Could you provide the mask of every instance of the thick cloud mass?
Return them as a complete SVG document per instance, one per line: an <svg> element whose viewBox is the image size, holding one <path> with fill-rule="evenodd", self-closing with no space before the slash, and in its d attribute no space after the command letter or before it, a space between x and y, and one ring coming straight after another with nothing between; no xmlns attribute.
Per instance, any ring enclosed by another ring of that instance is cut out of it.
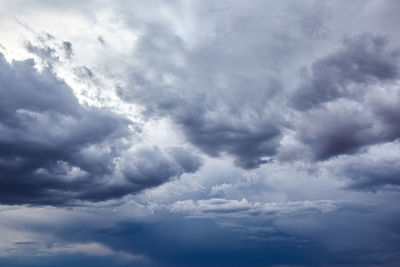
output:
<svg viewBox="0 0 400 267"><path fill-rule="evenodd" d="M219 0L53 1L45 0L27 1L1 0L0 7L0 31L0 111L0 265L11 266L343 266L400 266L400 178L400 46L398 1L348 0L323 1L313 0Z"/></svg>
<svg viewBox="0 0 400 267"><path fill-rule="evenodd" d="M351 189L360 190L371 191L375 191L386 187L386 189L396 189L396 186L400 186L400 180L398 176L400 169L397 158L396 160L392 160L380 161L367 164L364 162L353 162L347 166L344 171L344 174L351 178L353 180L348 187Z"/></svg>
<svg viewBox="0 0 400 267"><path fill-rule="evenodd" d="M266 162L265 158L276 154L281 137L282 116L273 111L275 101L280 101L276 94L282 88L278 80L272 78L271 62L268 58L269 54L262 54L264 45L276 49L275 45L263 38L248 39L244 43L242 34L248 36L247 28L255 27L259 31L269 31L268 27L264 27L257 18L246 18L244 22L235 21L239 18L227 18L228 25L219 24L213 29L216 38L198 46L188 47L184 40L169 28L155 23L143 29L144 33L137 45L138 61L140 65L132 75L130 83L124 88L120 88L119 93L123 99L144 105L147 116L167 116L180 126L189 141L208 155L215 156L226 154L234 157L237 165L247 169L255 168ZM228 28L237 23L244 23L244 29L239 28L237 32L229 32ZM210 20L218 20L214 16Z"/></svg>
<svg viewBox="0 0 400 267"><path fill-rule="evenodd" d="M376 85L386 82L393 81L399 78L398 62L400 54L398 50L391 50L387 46L388 40L381 36L373 36L369 34L364 34L359 36L346 38L343 42L343 47L338 51L320 59L313 63L311 68L312 72L310 76L307 72L303 74L303 84L297 90L293 98L293 103L295 107L302 110L311 108L317 105L332 101L341 97L353 99L358 99L365 94L366 88L372 84Z"/></svg>
<svg viewBox="0 0 400 267"><path fill-rule="evenodd" d="M341 161L337 164L330 166L332 172L336 174L339 177L344 178L349 181L345 184L344 189L351 190L371 192L386 191L395 191L399 190L400 181L399 177L398 150L399 141L394 141L396 142L386 144L381 147L380 150L372 149L368 152L356 157L349 156L345 156L343 161ZM393 147L390 154L381 152L389 147Z"/></svg>
<svg viewBox="0 0 400 267"><path fill-rule="evenodd" d="M393 141L398 138L397 122L390 107L384 108L386 100L375 101L379 94L387 95L399 78L399 49L391 45L389 37L364 33L344 37L339 47L333 47L331 52L314 60L311 64L310 71L303 65L300 82L293 91L286 87L285 72L289 63L284 53L279 56L273 53L277 48L271 40L262 36L253 37L254 32L272 33L262 16L224 18L223 23L210 14L210 19L215 23L208 40L193 44L169 28L155 22L145 26L136 48L137 62L127 85L117 90L122 99L139 104L144 108L146 117L170 117L180 128L189 142L207 154L213 156L228 155L233 157L236 165L246 169L253 169L274 159L279 151L287 149L281 145L287 131L294 131L296 139L306 146L314 160L324 160L343 154L353 154L370 145ZM288 53L301 49L292 47L287 43L292 36L278 35L274 40L286 46ZM256 15L258 11L246 6ZM236 28L237 22L244 26ZM304 30L305 26L294 25Z"/></svg>
<svg viewBox="0 0 400 267"><path fill-rule="evenodd" d="M342 47L336 52L316 61L312 65L312 75L304 74L302 84L296 91L291 100L295 107L300 110L299 115L299 120L294 122L296 129L296 135L299 140L310 148L316 160L325 160L335 156L346 154L354 154L370 145L391 142L400 137L398 127L400 123L394 107L399 100L399 94L397 84L399 77L398 69L399 61L399 51L390 49L386 38L364 34L345 39Z"/></svg>
<svg viewBox="0 0 400 267"><path fill-rule="evenodd" d="M0 61L0 127L1 131L0 138L1 193L0 202L8 204L22 203L59 205L75 200L90 200L97 201L115 198L163 183L170 178L178 176L185 172L193 172L200 166L199 160L189 153L177 148L166 154L155 148L144 147L135 152L129 153L129 137L133 134L129 128L130 121L108 111L80 105L68 86L46 70L40 74L34 69L32 60L14 61L11 65L1 56Z"/></svg>

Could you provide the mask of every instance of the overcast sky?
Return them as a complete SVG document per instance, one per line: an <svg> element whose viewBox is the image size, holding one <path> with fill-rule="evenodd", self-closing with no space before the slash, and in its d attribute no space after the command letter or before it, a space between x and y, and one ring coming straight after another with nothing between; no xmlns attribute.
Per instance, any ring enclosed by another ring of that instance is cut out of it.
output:
<svg viewBox="0 0 400 267"><path fill-rule="evenodd" d="M0 265L9 266L393 266L400 266L400 145L400 2L395 0L272 1L266 0L134 0L69 0L1 0L0 8Z"/></svg>

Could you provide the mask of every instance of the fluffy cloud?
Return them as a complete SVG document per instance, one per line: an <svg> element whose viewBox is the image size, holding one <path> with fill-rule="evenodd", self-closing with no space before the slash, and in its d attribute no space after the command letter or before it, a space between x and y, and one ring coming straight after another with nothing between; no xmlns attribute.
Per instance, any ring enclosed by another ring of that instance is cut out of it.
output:
<svg viewBox="0 0 400 267"><path fill-rule="evenodd" d="M232 16L224 17L222 22L217 14L210 11L213 5L208 7L192 3L194 9L192 25L197 35L190 39L176 29L156 20L142 26L141 35L136 44L134 52L135 57L130 80L126 86L120 88L118 92L122 99L142 105L145 110L145 115L156 117L164 116L170 118L179 126L189 142L210 156L227 155L233 157L237 165L246 169L257 168L276 154L282 135L282 130L285 120L279 109L279 102L284 101L281 96L283 86L279 80L280 72L277 66L283 65L286 58L280 58L275 53L284 42L288 51L295 49L285 42L290 36L279 35L274 39L268 38L275 33L263 16L258 16L259 9L252 5L246 5L236 2L228 5L228 13L232 11ZM239 17L235 13L238 6L247 9L253 16ZM202 27L202 11L206 13L210 23ZM272 3L258 3L262 5L276 7ZM266 34L253 36L254 31Z"/></svg>
<svg viewBox="0 0 400 267"><path fill-rule="evenodd" d="M322 160L345 154L355 154L370 145L391 142L400 137L398 127L400 122L395 114L394 107L399 100L398 85L399 76L398 72L399 58L399 51L390 49L386 38L366 34L345 39L343 47L336 52L316 61L312 65L312 76L304 76L303 84L297 89L292 98L295 107L302 110L294 122L297 139L310 148L315 159Z"/></svg>
<svg viewBox="0 0 400 267"><path fill-rule="evenodd" d="M352 37L348 37L344 39L342 48L337 51L318 60L312 63L311 75L305 70L302 77L302 84L297 90L293 97L292 101L295 107L302 110L307 109L341 98L360 99L365 93L367 88L373 85L378 86L385 83L396 81L399 77L399 72L398 67L399 63L400 51L388 48L388 42L387 38L380 36L374 36L370 34L365 34Z"/></svg>
<svg viewBox="0 0 400 267"><path fill-rule="evenodd" d="M186 172L195 172L200 165L199 159L178 147L165 153L156 148L145 147L129 152L135 133L129 128L132 123L128 120L107 110L81 105L68 86L47 70L40 73L36 71L32 60L14 61L11 65L1 56L0 61L1 74L0 78L1 90L0 124L1 132L0 137L1 195L0 202L10 204L46 204L59 205L76 200L93 200L97 201L115 198L163 183L172 177L177 177Z"/></svg>

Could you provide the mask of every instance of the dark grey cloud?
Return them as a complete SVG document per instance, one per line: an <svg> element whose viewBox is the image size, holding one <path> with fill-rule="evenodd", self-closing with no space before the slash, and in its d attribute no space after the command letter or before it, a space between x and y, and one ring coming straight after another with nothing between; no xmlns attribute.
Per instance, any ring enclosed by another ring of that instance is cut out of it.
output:
<svg viewBox="0 0 400 267"><path fill-rule="evenodd" d="M187 1L109 1L100 6L98 1L59 1L39 0L26 2L8 1L6 13L24 17L24 29L34 36L23 47L38 59L11 63L0 59L0 204L54 205L58 207L0 206L0 265L25 265L192 266L399 266L399 180L398 147L400 134L399 51L397 3L359 0L326 2L314 0L251 1L233 0ZM78 87L73 90L90 103L133 116L142 111L139 125L109 110L81 104L63 81L55 77L63 77ZM6 57L20 56L8 28L0 23L7 36L1 41L9 51ZM202 160L185 147L215 158L206 158L206 165L200 170ZM32 27L41 27L50 33L36 34ZM134 194L118 201L94 203L118 198ZM112 89L127 103L119 102Z"/></svg>
<svg viewBox="0 0 400 267"><path fill-rule="evenodd" d="M377 157L366 156L350 159L335 166L333 172L334 172L343 177L347 178L345 186L346 189L351 190L372 192L383 191L398 191L400 188L400 175L399 177L400 166L396 157ZM397 142L392 144L393 145L399 144Z"/></svg>
<svg viewBox="0 0 400 267"><path fill-rule="evenodd" d="M40 45L35 45L28 41L25 44L27 51L35 55L42 60L43 64L48 68L52 68L54 63L59 62L59 58L56 53L56 49L44 44Z"/></svg>
<svg viewBox="0 0 400 267"><path fill-rule="evenodd" d="M234 156L236 164L241 167L247 169L257 168L262 164L269 161L266 157L275 155L281 137L281 133L278 127L271 122L265 121L261 119L257 122L255 127L248 125L244 122L235 122L223 121L223 118L209 120L204 116L186 113L179 116L179 122L189 141L196 146L209 155L213 156L217 156L223 153Z"/></svg>
<svg viewBox="0 0 400 267"><path fill-rule="evenodd" d="M397 140L400 136L399 125L400 121L395 114L395 108L383 100L373 108L371 102L360 105L345 101L332 106L313 110L302 115L301 120L298 124L296 134L297 138L311 149L314 159L319 160L324 160L329 159L335 156L354 154L365 151L372 145L387 143ZM400 103L396 100L390 102Z"/></svg>
<svg viewBox="0 0 400 267"><path fill-rule="evenodd" d="M103 47L106 43L103 37L102 36L98 36L97 41L98 39L98 41Z"/></svg>
<svg viewBox="0 0 400 267"><path fill-rule="evenodd" d="M277 74L276 65L270 57L272 53L265 46L275 51L281 49L278 45L262 35L258 38L245 38L241 35L253 35L247 29L255 27L257 31L265 31L267 37L271 30L257 19L248 18L238 21L232 18L228 25L218 23L215 29L215 40L197 48L190 48L182 37L166 26L155 23L143 26L143 33L137 44L137 60L141 64L132 72L129 84L118 89L118 93L122 99L140 104L144 107L146 116L171 118L181 129L188 141L205 153L212 156L227 155L233 157L238 166L248 169L256 168L268 161L270 157L275 155L282 135L281 128L284 123L283 116L274 110L281 100L279 92L283 89L281 83L273 76ZM230 27L243 23L243 28L239 27L237 31L230 31ZM287 39L287 36L278 36L279 40Z"/></svg>
<svg viewBox="0 0 400 267"><path fill-rule="evenodd" d="M373 103L372 95L379 88L392 87L399 77L398 68L400 52L391 46L388 37L365 34L346 37L338 50L313 62L310 75L304 69L301 84L288 99L282 82L273 77L272 73L279 74L259 50L261 59L254 59L252 53L242 53L243 46L256 48L261 44L268 44L263 38L253 43L238 42L236 34L224 34L225 27L218 28L220 35L210 47L206 45L199 50L189 50L185 45L183 40L164 27L157 25L150 25L138 45L141 63L160 74L147 77L144 69L134 72L130 86L126 88L119 88L118 93L123 99L141 104L145 107L145 116L169 117L181 128L188 141L207 154L213 156L228 155L233 157L237 165L246 169L256 168L272 159L278 153L284 133L288 129L294 129L296 137L311 150L314 159L324 160L337 155L357 153L366 146L395 140L399 137L396 116L379 115L384 113L395 114L392 109L384 108L384 103ZM228 42L233 45L228 50L219 45L219 40ZM299 120L287 119L287 114L298 114ZM232 61L239 55L244 58L236 59L242 64L236 64ZM166 82L164 76L170 75L172 81ZM177 62L177 58L181 58L184 63ZM178 64L187 64L185 69ZM265 72L259 76L260 70ZM250 26L255 22L249 21Z"/></svg>
<svg viewBox="0 0 400 267"><path fill-rule="evenodd" d="M15 61L10 65L2 56L0 62L0 125L1 129L0 142L1 195L0 202L4 204L43 204L62 205L78 200L100 201L115 198L163 183L172 177L177 177L186 172L195 172L201 164L198 158L190 153L177 148L165 153L156 148L145 147L133 152L128 151L129 147L128 140L134 133L128 128L132 123L123 117L102 109L81 105L68 86L48 71L36 72L33 60Z"/></svg>
<svg viewBox="0 0 400 267"><path fill-rule="evenodd" d="M171 118L180 128L189 142L210 156L227 155L233 157L236 165L246 169L256 168L274 158L281 148L281 142L288 130L295 131L296 138L310 149L315 159L324 160L336 155L357 153L366 146L394 140L398 135L390 132L389 124L379 120L366 98L375 87L392 86L399 77L399 50L391 45L389 37L374 34L348 35L333 52L314 61L309 72L303 68L300 84L292 95L286 86L284 71L290 72L290 55L296 60L295 51L303 51L303 41L295 35L278 33L270 29L252 5L241 5L236 2L226 6L233 9L222 13L218 8L208 15L214 24L210 40L191 46L186 39L167 26L155 22L140 26L143 33L137 42L137 61L129 84L117 90L120 98L143 105L146 116ZM315 39L322 34L325 16L323 11L314 22L296 25L303 34ZM326 105L343 99L355 102L361 110L351 109L352 104L337 105L337 110ZM233 10L239 6L255 16L237 17ZM213 14L225 14L233 11L232 18L214 19ZM303 14L295 18L296 22L306 20ZM300 7L286 3L288 9ZM291 47L292 42L297 42L300 47ZM292 120L300 116L299 123ZM308 111L313 108L318 110Z"/></svg>
<svg viewBox="0 0 400 267"><path fill-rule="evenodd" d="M65 57L69 59L71 58L73 54L72 43L68 41L63 41L62 44L62 48L63 48L65 53Z"/></svg>
<svg viewBox="0 0 400 267"><path fill-rule="evenodd" d="M373 115L366 113L362 110L356 108L352 108L348 103L344 103L333 108L323 108L305 113L296 129L296 137L311 149L314 159L319 160L325 160L337 155L348 154L353 154L359 152L364 146L377 143L384 141L382 138L382 130L374 126Z"/></svg>
<svg viewBox="0 0 400 267"><path fill-rule="evenodd" d="M399 95L396 84L399 79L398 66L400 53L395 49L390 49L388 38L378 37L366 34L345 39L344 46L337 51L312 63L312 76L304 76L303 84L298 88L291 100L299 111L297 121L294 121L296 137L311 150L315 160L325 160L335 156L346 154L354 154L364 151L371 145L395 141L400 136L399 125L400 121L393 105L399 104Z"/></svg>
<svg viewBox="0 0 400 267"><path fill-rule="evenodd" d="M387 38L380 36L376 36L369 34L364 34L353 37L348 37L343 40L343 47L335 52L315 61L312 65L310 74L306 69L302 75L302 84L297 90L292 99L293 105L298 109L303 110L308 109L327 102L335 100L340 97L357 99L365 93L366 88L372 84L381 83L395 80L399 78L399 71L398 67L400 54L398 50L394 50L389 47Z"/></svg>

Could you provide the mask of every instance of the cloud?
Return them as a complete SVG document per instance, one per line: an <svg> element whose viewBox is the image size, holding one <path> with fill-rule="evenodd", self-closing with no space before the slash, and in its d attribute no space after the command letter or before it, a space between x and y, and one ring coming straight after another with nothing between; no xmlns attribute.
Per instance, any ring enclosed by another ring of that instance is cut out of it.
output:
<svg viewBox="0 0 400 267"><path fill-rule="evenodd" d="M363 152L369 146L393 141L400 137L398 127L399 121L394 108L395 103L399 103L399 94L397 90L399 55L398 50L390 49L388 39L368 34L364 34L345 39L343 46L336 52L316 61L312 65L312 76L304 75L302 84L293 95L291 99L298 111L293 122L296 139L310 149L314 160L325 160L336 156Z"/></svg>
<svg viewBox="0 0 400 267"><path fill-rule="evenodd" d="M239 200L232 200L217 198L212 199L196 200L197 201L189 200L177 201L171 205L170 210L173 212L179 212L187 215L191 217L211 217L209 218L218 217L233 217L235 218L251 216L268 216L280 214L293 214L316 210L316 211L327 212L333 211L337 208L336 204L329 201L325 201L321 200L317 201L302 201L282 203L271 203L249 202L245 199Z"/></svg>
<svg viewBox="0 0 400 267"><path fill-rule="evenodd" d="M376 36L369 34L365 34L346 38L343 40L343 47L337 51L313 62L310 75L305 69L302 76L302 84L297 90L292 99L293 105L298 109L303 110L311 108L324 103L330 102L342 97L353 99L358 99L365 93L365 89L372 84L394 81L399 78L399 74L398 63L400 55L399 50L394 50L389 47L387 38L380 36Z"/></svg>
<svg viewBox="0 0 400 267"><path fill-rule="evenodd" d="M40 204L63 205L75 200L83 200L98 201L116 198L162 183L185 172L195 172L200 165L200 159L178 147L165 154L156 148L143 148L139 151L131 152L132 140L135 136L134 132L129 128L132 122L121 116L103 109L81 105L65 83L46 70L40 73L36 71L32 60L14 61L11 65L1 56L0 61L1 74L0 79L1 88L0 125L1 130L0 139L1 193L0 202L10 204ZM131 160L128 164L127 156Z"/></svg>
<svg viewBox="0 0 400 267"><path fill-rule="evenodd" d="M96 1L39 1L5 1L0 25L6 60L0 59L0 202L13 205L0 208L0 265L91 265L124 266L129 265L160 266L250 266L298 265L399 266L399 217L398 146L400 134L399 47L397 4L393 1L298 1L228 0L202 1L108 1L101 4ZM8 17L24 18L18 27ZM35 60L9 62L32 56Z"/></svg>
<svg viewBox="0 0 400 267"><path fill-rule="evenodd" d="M256 168L265 163L276 154L282 135L281 129L285 123L284 117L278 110L278 103L282 101L280 93L283 88L278 78L279 74L274 61L282 60L276 54L282 44L286 44L285 49L294 49L287 40L289 36L279 35L276 40L268 37L274 33L262 16L247 16L243 18L235 14L235 8L242 7L252 14L258 14L259 9L254 6L236 2L229 5L233 16L224 17L225 22L219 21L218 15L213 12L206 13L209 18L207 24L203 26L202 14L195 13L192 26L197 34L191 39L167 24L151 20L141 25L141 33L134 50L134 62L128 83L117 90L119 95L124 100L141 105L144 109L144 115L152 118L167 117L177 124L190 143L208 155L213 157L226 155L232 157L237 165L246 169ZM198 6L193 12L208 12L208 7ZM253 31L248 29L265 32L265 35L253 36Z"/></svg>
<svg viewBox="0 0 400 267"><path fill-rule="evenodd" d="M104 260L108 264L109 259L113 259L111 266L135 265L142 263L146 266L172 266L179 265L202 266L206 260L209 266L219 266L246 265L263 266L267 264L290 263L295 261L289 255L300 253L305 256L299 260L305 264L315 262L315 256L311 256L314 249L324 251L318 244L304 238L293 235L289 235L270 226L270 222L263 221L264 225L260 227L250 221L244 227L223 225L206 218L201 219L183 218L177 214L160 212L146 218L132 217L121 219L117 211L110 214L108 210L103 210L104 214L95 209L90 212L79 212L75 209L62 210L53 208L45 209L23 207L21 211L7 212L7 218L1 219L0 223L8 220L14 224L4 225L9 233L20 234L19 238L26 242L19 245L14 244L10 247L15 247L14 254L6 253L0 259L1 265L10 262L16 264L27 255L26 250L30 251L45 263L51 258L60 260L60 266L67 265L72 259L91 257ZM57 215L54 221L48 221L44 215ZM19 231L21 226L24 230L26 235L22 235ZM70 261L62 261L64 255L68 257ZM29 215L36 217L37 221L29 219ZM131 211L136 207L127 205Z"/></svg>
<svg viewBox="0 0 400 267"><path fill-rule="evenodd" d="M63 48L65 53L65 57L70 59L71 58L73 54L72 43L68 41L64 41L62 42L62 46Z"/></svg>
<svg viewBox="0 0 400 267"><path fill-rule="evenodd" d="M390 205L386 202L378 203L374 206L363 204L341 202L340 207L332 203L302 201L289 203L275 203L266 207L272 212L242 216L246 211L238 211L238 207L251 207L250 202L218 199L201 200L194 206L185 204L186 208L172 212L159 210L146 217L131 216L137 206L125 203L128 212L123 216L118 210L112 212L108 209L73 209L25 207L4 212L0 222L7 233L6 237L12 233L17 234L23 231L26 235L19 235L17 240L21 240L19 245L15 244L11 247L22 247L14 252L13 263L24 256L23 248L43 252L36 257L42 257L47 253L53 253L53 258L60 258L66 253L71 260L86 255L92 255L105 260L109 257L120 260L125 258L140 261L144 254L150 265L174 266L178 264L191 266L204 265L205 258L209 266L249 265L260 266L279 264L296 264L313 265L321 263L364 265L372 260L380 264L395 262L399 259L391 251L398 246L396 219L398 208ZM179 216L198 213L201 207L204 211L203 216ZM207 209L225 207L223 212ZM10 252L0 259L3 264ZM46 220L51 214L56 220ZM227 206L235 207L236 211L231 207L227 213ZM365 235L371 231L375 235Z"/></svg>
<svg viewBox="0 0 400 267"><path fill-rule="evenodd" d="M383 144L370 149L364 154L356 156L347 156L333 161L327 164L327 168L335 175L344 179L345 183L342 188L349 190L372 192L387 191L387 192L399 190L400 182L398 175L400 167L397 161L399 156L398 141L395 142Z"/></svg>
<svg viewBox="0 0 400 267"><path fill-rule="evenodd" d="M370 191L374 192L378 190L398 190L400 185L400 180L398 174L400 170L400 166L395 158L391 160L370 162L356 161L351 161L352 164L347 164L341 173L351 179L350 183L347 186L348 189Z"/></svg>
<svg viewBox="0 0 400 267"><path fill-rule="evenodd" d="M373 95L381 88L393 87L399 77L399 50L391 45L390 37L368 33L349 35L343 39L339 47L332 47L333 52L318 58L311 64L311 70L303 69L300 84L295 84L291 75L295 73L289 65L301 66L303 58L296 58L297 52L306 54L302 46L307 41L293 33L279 34L267 26L267 22L257 16L237 17L234 11L239 6L251 14L258 14L253 5L235 3L229 5L232 16L221 21L216 19L214 13L208 13L210 24L203 29L196 28L197 13L193 14L192 27L199 37L189 41L184 34L169 26L152 19L140 25L142 34L136 44L134 52L135 58L129 81L126 85L118 88L117 92L123 100L141 105L144 109L144 115L153 118L168 117L177 125L190 143L208 155L214 157L227 156L233 158L236 165L245 169L252 169L276 159L277 154L287 149L283 143L288 133L294 131L295 139L306 146L296 151L292 158L302 158L301 154L309 155L310 150L313 160L325 160L338 155L358 153L367 146L395 140L398 136L371 106ZM324 15L320 15L315 25L304 24L292 25L292 21L284 21L303 34L310 34L310 38L319 39L315 34L323 28ZM282 13L288 12L297 5L285 4L286 10L271 5ZM279 50L277 43L284 46L285 53ZM266 35L252 36L254 32L262 32ZM291 41L297 42L298 47L291 47ZM240 19L242 27L235 27ZM302 14L296 21L305 19ZM294 84L294 93L289 86ZM208 8L195 6L200 10ZM289 55L294 55L291 62ZM308 28L316 26L314 30Z"/></svg>
<svg viewBox="0 0 400 267"><path fill-rule="evenodd" d="M355 154L364 146L377 143L383 140L382 132L385 128L381 129L378 124L375 124L374 115L370 112L359 105L354 104L348 101L341 101L326 107L312 110L302 114L301 118L298 123L296 131L296 138L306 145L312 152L314 159L321 160L325 160L331 157L346 154Z"/></svg>

